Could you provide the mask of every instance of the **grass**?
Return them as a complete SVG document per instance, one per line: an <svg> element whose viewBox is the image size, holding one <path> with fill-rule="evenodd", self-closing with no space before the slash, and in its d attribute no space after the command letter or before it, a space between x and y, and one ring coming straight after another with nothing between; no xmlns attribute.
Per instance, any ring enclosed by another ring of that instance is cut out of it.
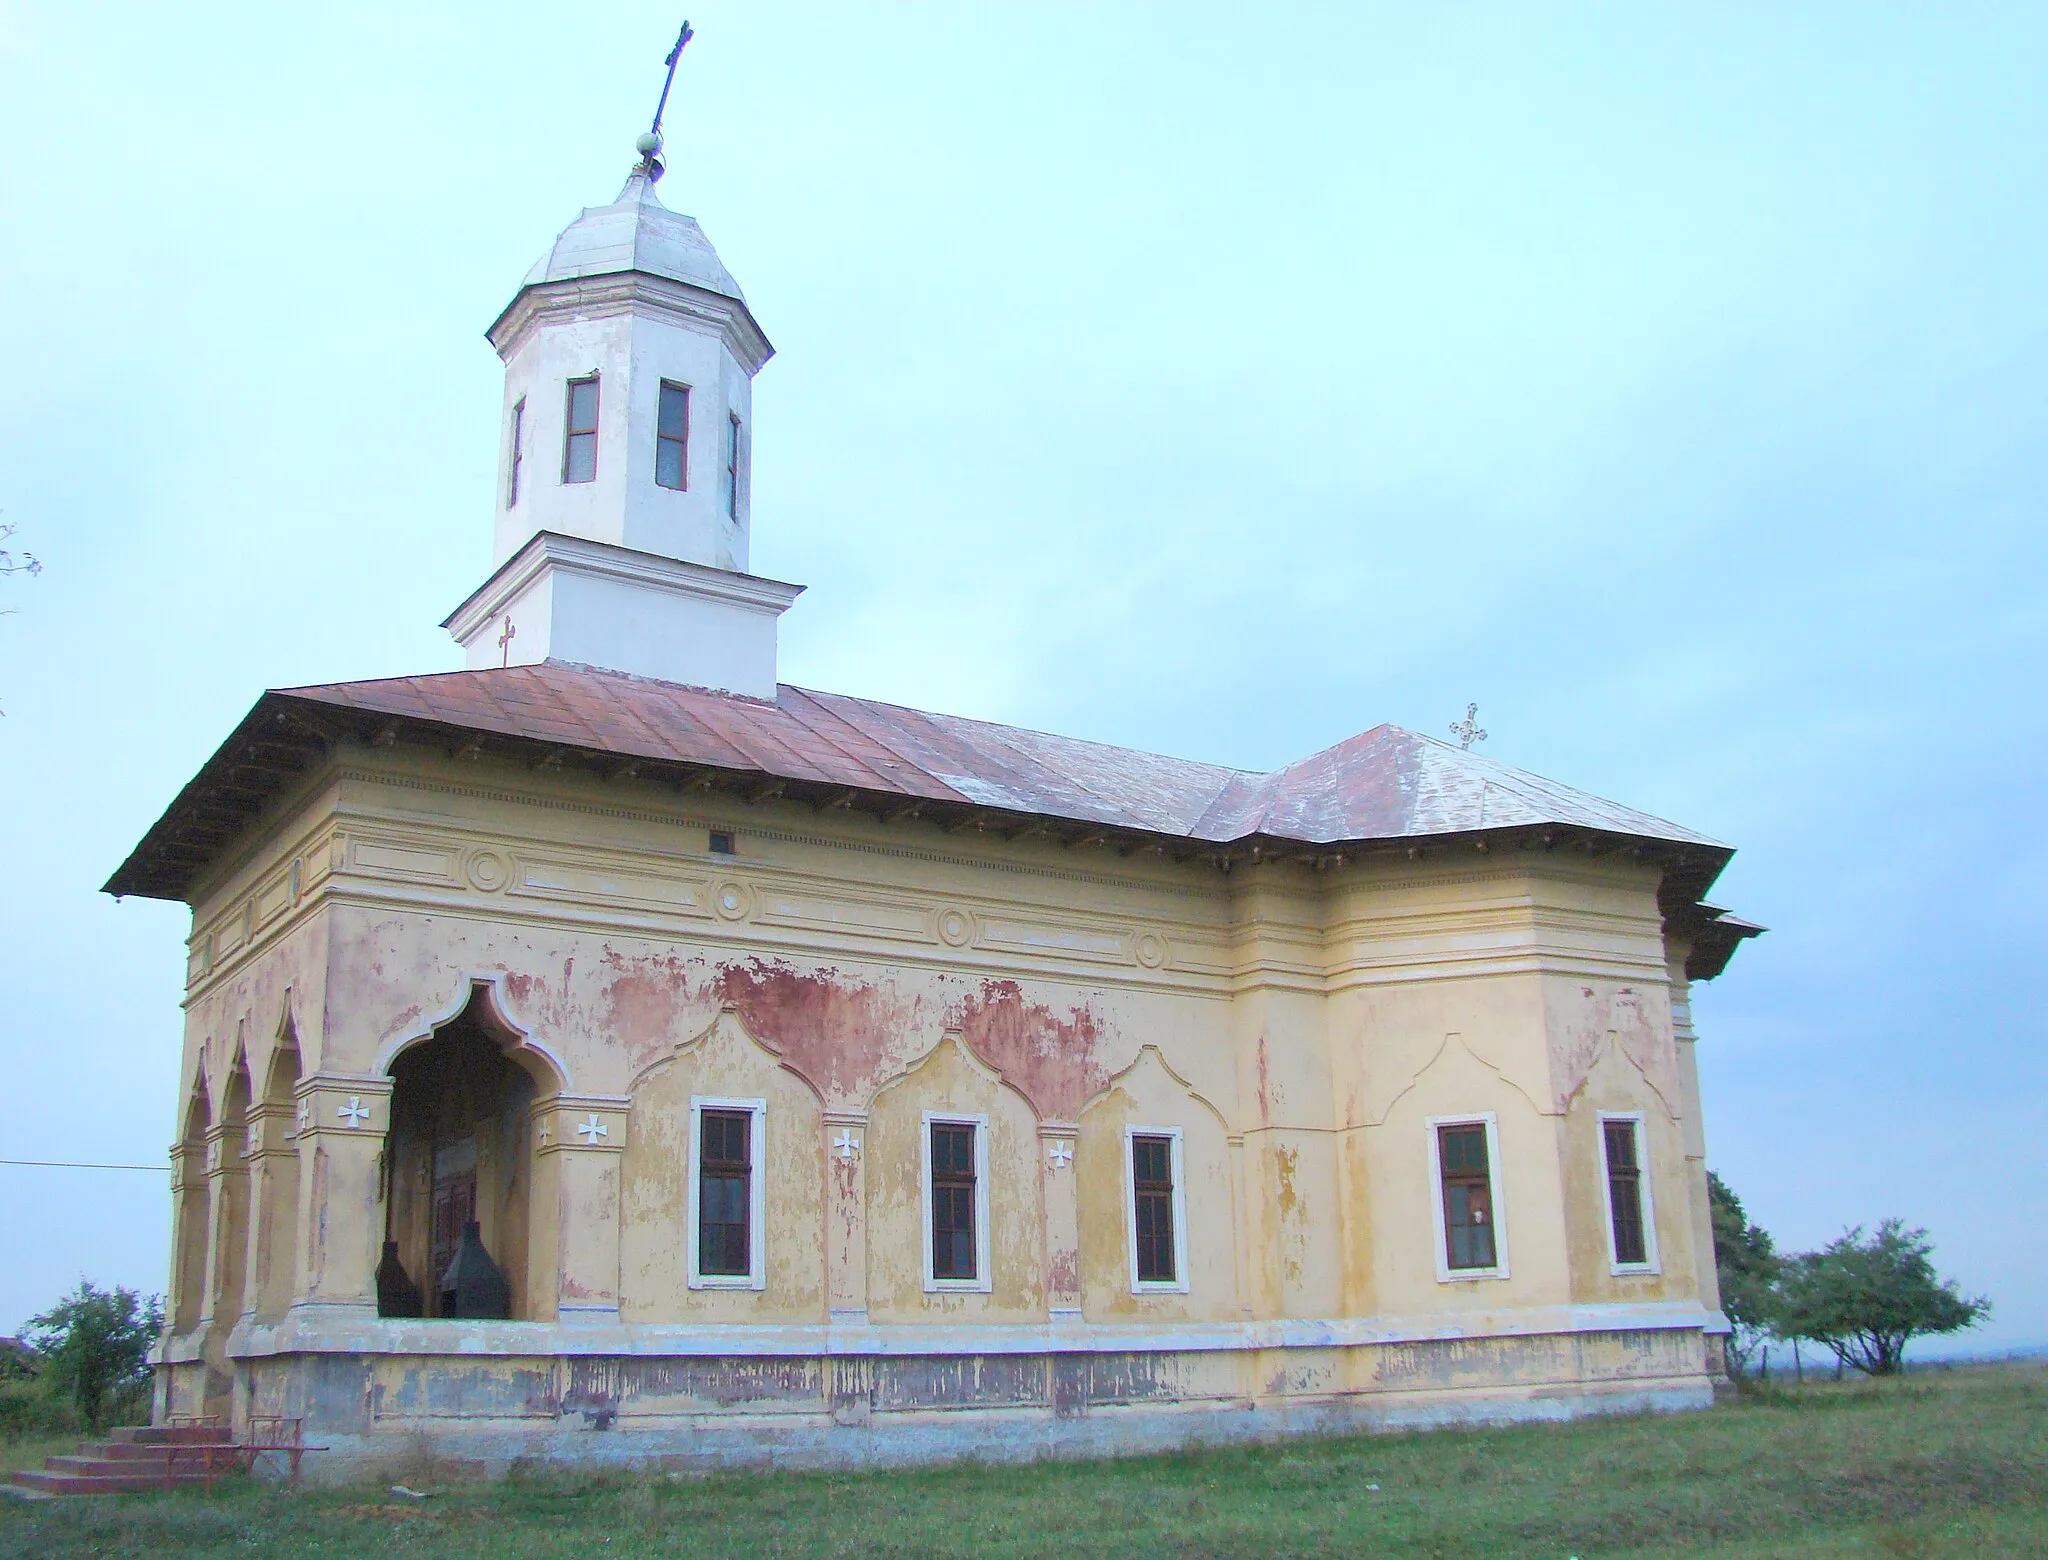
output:
<svg viewBox="0 0 2048 1560"><path fill-rule="evenodd" d="M611 1477L533 1476L495 1485L435 1485L430 1501L405 1501L380 1486L286 1491L238 1479L205 1493L0 1505L0 1557L355 1556L527 1560L531 1557L948 1556L987 1560L1139 1554L1183 1556L1614 1557L1995 1557L2048 1555L2048 1365L2030 1362L1762 1392L1695 1414L1481 1430L1339 1438L1112 1462L954 1467L901 1473Z"/></svg>

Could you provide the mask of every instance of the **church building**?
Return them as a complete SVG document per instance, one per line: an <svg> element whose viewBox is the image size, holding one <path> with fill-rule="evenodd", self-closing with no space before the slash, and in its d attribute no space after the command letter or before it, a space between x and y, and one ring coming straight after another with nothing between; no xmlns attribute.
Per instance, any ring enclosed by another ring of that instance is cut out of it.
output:
<svg viewBox="0 0 2048 1560"><path fill-rule="evenodd" d="M1732 851L1699 833L1388 725L1269 773L1238 771L780 683L776 628L802 587L750 573L752 383L773 349L699 224L659 201L660 139L651 134L621 193L563 229L488 329L506 370L491 574L447 619L465 670L266 692L112 877L106 889L192 908L172 1182L173 1258L155 1413L300 1417L327 1473L430 1453L492 1471L522 1460L675 1467L1087 1454L1335 1429L1705 1405L1722 1364L1689 994L1757 930L1704 900Z"/></svg>

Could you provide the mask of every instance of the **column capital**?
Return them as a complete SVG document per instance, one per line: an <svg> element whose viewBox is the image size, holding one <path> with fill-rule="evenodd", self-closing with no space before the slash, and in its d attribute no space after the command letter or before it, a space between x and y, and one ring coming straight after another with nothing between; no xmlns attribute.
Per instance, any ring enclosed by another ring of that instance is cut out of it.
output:
<svg viewBox="0 0 2048 1560"><path fill-rule="evenodd" d="M389 1126L388 1109L394 1081L387 1077L316 1073L301 1080L295 1088L294 1132L299 1137L331 1135L381 1140Z"/></svg>
<svg viewBox="0 0 2048 1560"><path fill-rule="evenodd" d="M535 1152L540 1155L583 1152L622 1154L626 1141L631 1097L621 1096L559 1093L537 1100L531 1109Z"/></svg>

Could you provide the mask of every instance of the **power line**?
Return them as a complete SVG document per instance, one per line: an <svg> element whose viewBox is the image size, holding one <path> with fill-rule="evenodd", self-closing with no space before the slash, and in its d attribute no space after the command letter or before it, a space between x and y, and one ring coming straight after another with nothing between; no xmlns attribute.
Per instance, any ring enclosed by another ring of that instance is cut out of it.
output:
<svg viewBox="0 0 2048 1560"><path fill-rule="evenodd" d="M166 1174L170 1167L166 1165L146 1165L36 1160L32 1159L0 1159L0 1165L15 1166L133 1171L146 1171Z"/></svg>

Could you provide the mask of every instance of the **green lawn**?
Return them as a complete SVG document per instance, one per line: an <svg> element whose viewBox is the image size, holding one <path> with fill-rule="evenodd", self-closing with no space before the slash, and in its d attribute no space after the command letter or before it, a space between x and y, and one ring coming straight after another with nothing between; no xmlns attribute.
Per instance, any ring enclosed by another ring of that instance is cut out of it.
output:
<svg viewBox="0 0 2048 1560"><path fill-rule="evenodd" d="M2048 1365L2030 1363L1917 1374L1891 1382L1810 1385L1686 1415L1472 1431L1353 1437L1102 1463L947 1468L909 1474L523 1479L500 1485L437 1486L430 1501L406 1502L377 1487L289 1492L237 1480L205 1493L0 1505L0 1556L178 1557L204 1555L427 1557L687 1557L700 1555L1001 1557L1344 1555L1437 1557L1796 1556L2048 1556Z"/></svg>

